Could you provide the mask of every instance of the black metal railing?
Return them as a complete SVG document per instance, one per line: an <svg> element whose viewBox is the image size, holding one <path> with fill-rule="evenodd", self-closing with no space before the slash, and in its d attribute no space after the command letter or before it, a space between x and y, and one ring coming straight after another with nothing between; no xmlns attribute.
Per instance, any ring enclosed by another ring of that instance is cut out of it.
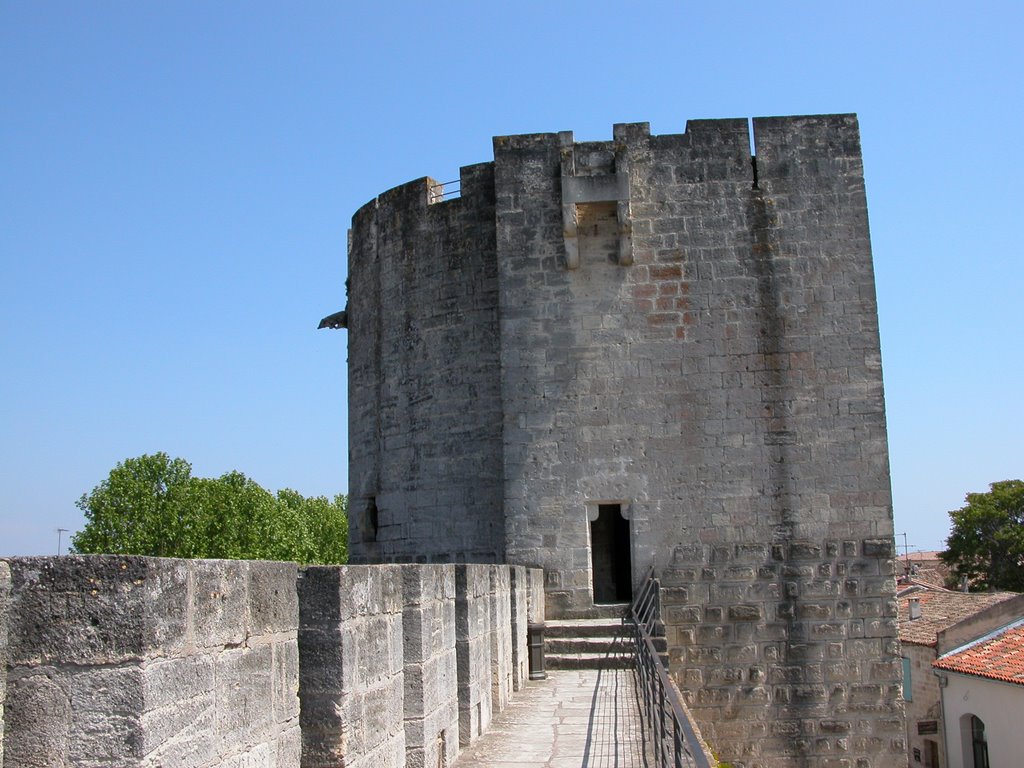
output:
<svg viewBox="0 0 1024 768"><path fill-rule="evenodd" d="M656 768L710 768L711 764L684 706L678 688L668 673L663 624L660 617L659 582L654 578L652 567L631 607L629 620L634 628L638 680L645 729L649 735Z"/></svg>
<svg viewBox="0 0 1024 768"><path fill-rule="evenodd" d="M461 193L461 179L451 181L438 183L429 186L429 204L442 202L459 197Z"/></svg>

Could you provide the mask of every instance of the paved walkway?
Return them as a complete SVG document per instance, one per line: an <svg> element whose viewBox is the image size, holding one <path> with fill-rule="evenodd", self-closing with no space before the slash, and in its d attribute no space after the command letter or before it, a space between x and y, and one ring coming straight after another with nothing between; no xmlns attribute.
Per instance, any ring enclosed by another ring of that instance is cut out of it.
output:
<svg viewBox="0 0 1024 768"><path fill-rule="evenodd" d="M529 682L526 689L515 694L509 707L493 719L489 728L477 742L461 752L453 768L649 768L653 763L646 758L633 670L581 670L577 671L549 671L547 680Z"/></svg>

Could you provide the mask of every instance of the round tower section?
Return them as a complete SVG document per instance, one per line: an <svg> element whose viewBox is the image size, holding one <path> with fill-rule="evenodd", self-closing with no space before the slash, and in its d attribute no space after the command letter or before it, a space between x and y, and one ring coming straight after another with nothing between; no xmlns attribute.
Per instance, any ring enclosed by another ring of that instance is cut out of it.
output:
<svg viewBox="0 0 1024 768"><path fill-rule="evenodd" d="M493 165L488 163L461 169L461 195L448 200L435 180L423 178L392 189L364 206L354 217L350 242L348 315L349 339L350 548L353 562L456 561L498 562L503 559L501 408L493 181Z"/></svg>

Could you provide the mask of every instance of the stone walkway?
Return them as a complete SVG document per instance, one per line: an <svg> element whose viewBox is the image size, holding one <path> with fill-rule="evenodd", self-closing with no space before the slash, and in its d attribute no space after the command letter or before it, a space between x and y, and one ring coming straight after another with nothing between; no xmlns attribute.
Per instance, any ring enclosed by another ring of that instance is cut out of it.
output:
<svg viewBox="0 0 1024 768"><path fill-rule="evenodd" d="M529 682L527 689L516 694L510 706L492 720L490 727L476 743L461 752L452 768L648 768L654 764L646 758L633 670L611 670L550 671L546 680Z"/></svg>

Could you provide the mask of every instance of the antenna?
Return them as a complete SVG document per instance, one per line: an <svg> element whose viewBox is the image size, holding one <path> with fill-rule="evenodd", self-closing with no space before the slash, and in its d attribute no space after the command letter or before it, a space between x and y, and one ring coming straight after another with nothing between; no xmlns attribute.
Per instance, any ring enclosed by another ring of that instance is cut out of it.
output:
<svg viewBox="0 0 1024 768"><path fill-rule="evenodd" d="M62 534L69 531L69 529L57 527L56 531L58 534L58 542L57 553L58 557L61 553Z"/></svg>
<svg viewBox="0 0 1024 768"><path fill-rule="evenodd" d="M905 572L908 576L910 574L911 570L909 558L909 546L907 542L907 533L905 532L895 535L904 537L902 546L904 550Z"/></svg>

